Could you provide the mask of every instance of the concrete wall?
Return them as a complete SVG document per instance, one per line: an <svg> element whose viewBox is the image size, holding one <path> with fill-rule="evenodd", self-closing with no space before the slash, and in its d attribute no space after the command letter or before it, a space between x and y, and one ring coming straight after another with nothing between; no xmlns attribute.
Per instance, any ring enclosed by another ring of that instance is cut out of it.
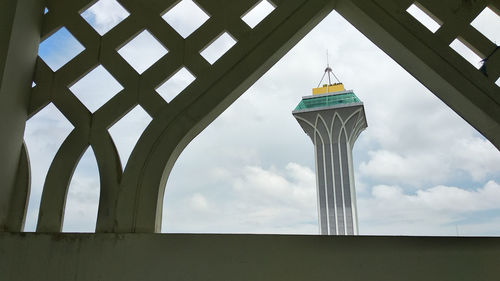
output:
<svg viewBox="0 0 500 281"><path fill-rule="evenodd" d="M122 281L173 280L179 281L188 280L228 280L319 280L399 280L465 280L469 281L500 280L500 238L428 237L311 236L269 235L155 234L47 234L25 233L0 233L0 281L31 280L118 280Z"/></svg>

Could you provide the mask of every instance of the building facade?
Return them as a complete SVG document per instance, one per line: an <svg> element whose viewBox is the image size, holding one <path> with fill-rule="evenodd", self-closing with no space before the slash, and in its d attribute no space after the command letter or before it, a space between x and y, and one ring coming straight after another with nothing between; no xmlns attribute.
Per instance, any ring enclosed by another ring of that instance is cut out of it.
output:
<svg viewBox="0 0 500 281"><path fill-rule="evenodd" d="M358 230L356 200L353 170L352 151L353 146L358 136L367 126L363 104L350 89L346 91L341 83L337 83L313 89L313 95L304 97L292 113L314 144L320 235L358 235Z"/></svg>

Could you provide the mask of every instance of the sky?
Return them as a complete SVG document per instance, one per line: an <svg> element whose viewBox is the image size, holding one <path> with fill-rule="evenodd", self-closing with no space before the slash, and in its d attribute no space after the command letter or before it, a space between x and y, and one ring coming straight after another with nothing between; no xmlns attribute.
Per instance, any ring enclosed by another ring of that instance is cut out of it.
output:
<svg viewBox="0 0 500 281"><path fill-rule="evenodd" d="M368 127L359 137L353 151L360 235L421 235L500 236L500 152L479 133L338 14L334 10L223 113L188 145L175 164L166 186L163 210L162 233L251 233L318 234L313 144L290 113L303 97L311 94L311 88L317 86L326 65L326 50L328 50L330 65L347 89L352 89L364 103ZM58 148L73 127L51 103L27 122L25 137L32 167L32 187L25 231L35 230L43 179ZM98 170L93 151L89 147L73 174L68 196L63 231L72 232L94 232L99 194ZM87 82L75 83L70 88L92 112L120 90L121 85L108 76L106 68L98 67ZM152 118L138 105L109 130L119 151L122 163L126 163L134 144ZM62 29L40 44L39 55L55 70L84 49L68 30ZM103 35L129 14L113 0L102 0L81 15ZM141 73L151 65L151 56L163 56L169 49L161 47L145 52L143 48L155 47L154 39L143 33L144 41L133 44L119 54L132 53L132 58L124 58ZM200 11L200 16L186 17L188 10L193 13L192 2L183 0L178 19L167 13L162 17L177 28L184 38L196 27L195 19L207 20ZM156 90L168 101L195 79L185 68ZM475 28L490 30L483 33L496 43L500 29L489 28L500 24L498 16L485 11L486 16L472 22ZM258 13L244 15L250 26L258 25L258 19L268 13L272 16L272 5L259 7ZM229 41L217 43L213 51L230 49L235 40L229 34L219 37ZM480 61L472 54L463 54L477 68ZM218 56L210 53L206 58L211 64L216 63ZM465 47L452 45L459 53Z"/></svg>

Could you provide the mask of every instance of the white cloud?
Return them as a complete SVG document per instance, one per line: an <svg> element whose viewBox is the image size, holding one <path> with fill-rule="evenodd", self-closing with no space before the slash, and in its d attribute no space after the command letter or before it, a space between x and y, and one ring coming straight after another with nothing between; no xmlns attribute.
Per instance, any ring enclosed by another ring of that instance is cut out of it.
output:
<svg viewBox="0 0 500 281"><path fill-rule="evenodd" d="M172 200L166 195L167 204L164 209L164 230L170 232L188 231L193 232L218 232L241 233L249 232L258 233L317 233L314 174L310 169L294 163L290 163L282 170L272 167L267 169L257 166L249 166L231 170L220 167L207 172L215 177L207 176L203 177L208 184L214 186L224 176L223 186L216 192L204 190L205 195L198 192L186 192ZM171 193L168 185L166 193Z"/></svg>
<svg viewBox="0 0 500 281"><path fill-rule="evenodd" d="M266 0L262 0L264 1L260 1L257 5L253 7L248 11L245 14L242 18L242 20L246 23L252 28L253 28L257 25L272 12L275 8L273 4Z"/></svg>
<svg viewBox="0 0 500 281"><path fill-rule="evenodd" d="M445 180L448 176L450 169L448 163L436 161L436 155L420 154L405 156L400 155L396 153L384 150L378 150L370 153L370 158L368 162L361 163L359 170L362 176L376 179L383 182L410 183L414 185L419 185L423 183L433 183Z"/></svg>
<svg viewBox="0 0 500 281"><path fill-rule="evenodd" d="M500 22L498 18L498 14L488 7L486 7L470 24L475 28L494 43L494 44L498 45L500 41Z"/></svg>
<svg viewBox="0 0 500 281"><path fill-rule="evenodd" d="M118 3L114 0L100 0L97 2L88 9L82 13L82 16L102 35L110 30L130 14Z"/></svg>
<svg viewBox="0 0 500 281"><path fill-rule="evenodd" d="M93 150L89 147L82 157L75 170L69 186L65 210L63 228L63 232L94 232L95 230L100 192L99 174L97 164Z"/></svg>
<svg viewBox="0 0 500 281"><path fill-rule="evenodd" d="M233 185L234 189L245 197L263 201L265 200L278 201L283 203L282 205L294 206L298 208L309 208L315 200L315 193L314 185L315 181L314 172L307 167L303 167L295 163L289 163L285 168L284 174L280 174L274 167L269 170L265 170L260 167L252 166L246 167L242 172L243 176L234 180Z"/></svg>
<svg viewBox="0 0 500 281"><path fill-rule="evenodd" d="M118 52L140 75L149 68L157 61L166 54L169 52L148 30L144 30L133 38L118 50Z"/></svg>
<svg viewBox="0 0 500 281"><path fill-rule="evenodd" d="M183 67L170 77L162 84L155 90L166 100L169 104L173 99L195 80L195 77L191 74L187 68Z"/></svg>
<svg viewBox="0 0 500 281"><path fill-rule="evenodd" d="M450 148L456 153L450 152L452 158L452 162L458 166L457 169L461 169L469 173L474 180L484 180L486 177L500 174L500 161L499 152L490 142L483 138L476 137L474 138L460 138L453 142L453 146Z"/></svg>
<svg viewBox="0 0 500 281"><path fill-rule="evenodd" d="M188 37L192 33L208 20L209 16L196 3L191 0L182 0L168 10L162 17L166 22L184 38Z"/></svg>
<svg viewBox="0 0 500 281"><path fill-rule="evenodd" d="M317 233L316 198L314 172L308 168L294 163L288 163L284 169L273 167L267 169L257 166L247 166L239 170L235 169L231 171L218 167L217 178L203 177L209 181L205 186L214 186L214 181L220 180L219 175L223 175L225 183L229 183L215 193L205 190L203 195L195 191L186 193L168 201L165 207L164 230L168 232L182 232L277 233L300 233L313 234ZM418 235L456 235L457 230L462 235L496 235L500 234L493 226L500 218L498 214L500 203L500 185L494 181L489 181L483 187L471 190L452 186L439 185L409 193L399 186L379 185L373 187L369 196L358 197L358 204L361 234ZM167 185L167 193L172 192L168 188L176 188Z"/></svg>
<svg viewBox="0 0 500 281"><path fill-rule="evenodd" d="M413 195L404 195L402 189L391 186L375 186L373 190L374 199L391 199L402 199L406 203L432 209L438 211L465 212L500 208L500 185L493 181L489 181L484 187L472 191L459 188L440 185L424 190L419 190Z"/></svg>
<svg viewBox="0 0 500 281"><path fill-rule="evenodd" d="M424 184L436 184L453 180L457 173L464 172L474 181L482 181L500 173L500 158L497 151L491 143L484 139L474 136L465 136L457 135L446 141L435 140L430 143L436 147L424 147L420 148L416 147L405 149L401 149L389 151L385 149L380 149L368 152L369 159L361 163L359 167L360 176L368 178L377 182L389 182L407 185L415 187L420 187Z"/></svg>
<svg viewBox="0 0 500 281"><path fill-rule="evenodd" d="M492 231L491 224L500 218L500 186L497 182L489 181L481 188L470 190L457 187L440 185L425 189L419 190L415 193L405 193L401 187L396 186L380 185L373 187L372 196L358 199L360 226L362 234L395 234L418 235L456 235L457 228L468 231L460 234L465 235L499 235L498 230ZM484 216L489 219L491 223L484 223ZM480 228L477 224L481 224Z"/></svg>
<svg viewBox="0 0 500 281"><path fill-rule="evenodd" d="M114 78L101 64L88 73L69 88L72 93L92 112L94 112L107 102L122 90L123 86L118 82Z"/></svg>
<svg viewBox="0 0 500 281"><path fill-rule="evenodd" d="M202 210L200 211L206 210L209 208L209 204L207 200L203 195L199 193L195 193L194 195L190 197L189 201L190 203L190 207L196 210Z"/></svg>

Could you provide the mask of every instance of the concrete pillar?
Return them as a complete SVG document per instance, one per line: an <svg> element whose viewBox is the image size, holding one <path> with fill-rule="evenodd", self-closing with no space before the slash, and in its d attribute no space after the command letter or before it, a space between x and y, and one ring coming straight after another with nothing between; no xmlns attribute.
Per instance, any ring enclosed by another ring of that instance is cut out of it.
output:
<svg viewBox="0 0 500 281"><path fill-rule="evenodd" d="M0 2L0 135L0 231L21 231L24 218L29 185L29 173L27 173L27 157L23 148L23 137L31 88L32 80L38 49L44 5L44 0L5 0ZM20 179L17 174L21 174L25 177Z"/></svg>

